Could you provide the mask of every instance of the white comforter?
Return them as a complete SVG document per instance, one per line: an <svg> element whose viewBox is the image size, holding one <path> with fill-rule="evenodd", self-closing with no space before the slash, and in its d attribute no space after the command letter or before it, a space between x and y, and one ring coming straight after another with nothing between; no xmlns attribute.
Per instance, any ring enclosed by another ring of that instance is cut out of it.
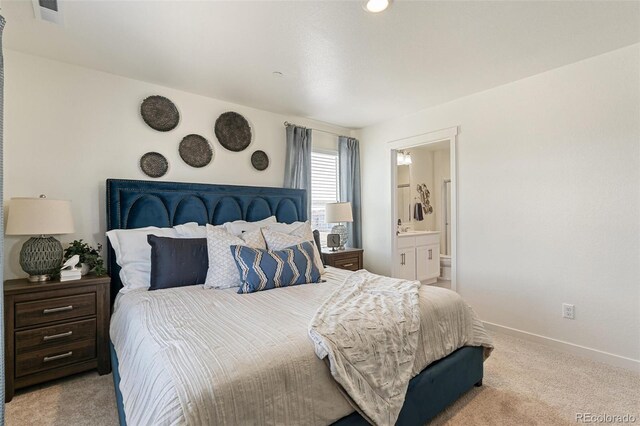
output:
<svg viewBox="0 0 640 426"><path fill-rule="evenodd" d="M136 290L118 297L111 323L111 337L119 360L120 384L127 422L130 426L143 425L182 424L200 425L209 424L249 425L260 424L296 424L315 425L330 424L354 410L341 392L325 363L314 354L314 347L307 334L307 328L317 310L350 272L328 268L325 283L289 287L240 296L234 289L208 290L195 286L155 291ZM421 324L413 376L431 363L466 345L491 347L491 342L480 323L456 293L436 287L422 286L419 290Z"/></svg>

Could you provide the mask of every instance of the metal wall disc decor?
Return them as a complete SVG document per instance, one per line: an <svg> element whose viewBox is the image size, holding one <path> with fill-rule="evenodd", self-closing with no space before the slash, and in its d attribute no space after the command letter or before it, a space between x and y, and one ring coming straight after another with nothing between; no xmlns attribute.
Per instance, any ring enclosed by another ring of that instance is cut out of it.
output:
<svg viewBox="0 0 640 426"><path fill-rule="evenodd" d="M142 117L146 124L156 130L165 132L173 129L178 125L180 117L178 110L173 102L167 98L158 95L154 95L146 98L142 103L140 109Z"/></svg>
<svg viewBox="0 0 640 426"><path fill-rule="evenodd" d="M258 150L252 153L251 160L252 166L257 170L262 171L268 168L269 164L269 157L263 150Z"/></svg>
<svg viewBox="0 0 640 426"><path fill-rule="evenodd" d="M213 157L213 150L209 142L202 136L195 134L192 134L185 136L179 145L179 153L182 159L190 166L198 168L203 167L209 164Z"/></svg>
<svg viewBox="0 0 640 426"><path fill-rule="evenodd" d="M231 151L238 152L242 151L250 145L252 137L251 129L247 120L241 115L235 112L225 112L217 118L214 128L215 134L218 140L223 147Z"/></svg>
<svg viewBox="0 0 640 426"><path fill-rule="evenodd" d="M157 152L148 152L143 155L140 160L140 167L145 174L150 177L154 178L158 178L164 176L168 170L168 162L166 158L161 154Z"/></svg>

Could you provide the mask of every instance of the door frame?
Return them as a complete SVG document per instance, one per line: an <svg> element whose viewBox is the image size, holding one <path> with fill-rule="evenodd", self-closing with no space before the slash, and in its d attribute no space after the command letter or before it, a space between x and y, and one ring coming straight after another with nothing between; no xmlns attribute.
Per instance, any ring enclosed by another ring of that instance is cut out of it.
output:
<svg viewBox="0 0 640 426"><path fill-rule="evenodd" d="M451 263L451 289L457 292L457 266L458 262L457 249L457 224L458 220L457 207L457 172L456 149L458 133L458 126L455 126L388 142L389 159L389 163L391 170L391 195L392 221L389 228L391 239L391 250L390 255L392 276L396 276L395 256L397 249L397 222L398 218L396 186L397 186L397 151L447 141L449 142L450 158L451 198L451 245L450 249Z"/></svg>

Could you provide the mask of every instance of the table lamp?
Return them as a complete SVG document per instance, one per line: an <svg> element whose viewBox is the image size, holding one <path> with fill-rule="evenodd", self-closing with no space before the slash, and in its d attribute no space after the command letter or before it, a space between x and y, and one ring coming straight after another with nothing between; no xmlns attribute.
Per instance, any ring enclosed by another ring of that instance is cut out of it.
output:
<svg viewBox="0 0 640 426"><path fill-rule="evenodd" d="M10 202L6 230L6 235L33 235L30 239L25 242L20 252L20 264L23 270L29 275L28 279L31 283L50 280L52 275L60 269L63 257L63 249L61 243L51 235L69 234L74 232L74 227L70 201L47 199L43 194L38 198L12 198Z"/></svg>
<svg viewBox="0 0 640 426"><path fill-rule="evenodd" d="M346 226L341 223L346 222L353 222L352 207L350 202L340 202L336 203L330 203L326 204L326 223L336 223L336 225L332 227L331 233L340 235L340 250L344 250L345 246L348 241L348 232Z"/></svg>

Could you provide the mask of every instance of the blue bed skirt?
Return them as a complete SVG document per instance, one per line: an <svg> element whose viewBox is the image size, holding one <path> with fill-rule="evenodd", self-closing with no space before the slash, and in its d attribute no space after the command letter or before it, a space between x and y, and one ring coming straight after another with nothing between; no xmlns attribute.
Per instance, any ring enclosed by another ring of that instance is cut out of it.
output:
<svg viewBox="0 0 640 426"><path fill-rule="evenodd" d="M463 347L444 358L431 364L410 381L404 405L398 418L397 425L408 426L423 425L434 417L475 385L481 384L483 376L483 347ZM120 426L126 426L126 420L123 406L122 395L119 388L120 381L118 359L112 344L110 346L113 376ZM359 413L355 412L335 422L332 426L364 426L369 424Z"/></svg>

